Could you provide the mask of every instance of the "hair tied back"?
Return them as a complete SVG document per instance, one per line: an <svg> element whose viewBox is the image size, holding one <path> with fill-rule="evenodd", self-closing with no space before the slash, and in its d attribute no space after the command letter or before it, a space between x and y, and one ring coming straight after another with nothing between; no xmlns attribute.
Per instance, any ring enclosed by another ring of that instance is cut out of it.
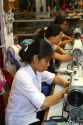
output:
<svg viewBox="0 0 83 125"><path fill-rule="evenodd" d="M29 44L25 46L24 52L26 52L28 50Z"/></svg>

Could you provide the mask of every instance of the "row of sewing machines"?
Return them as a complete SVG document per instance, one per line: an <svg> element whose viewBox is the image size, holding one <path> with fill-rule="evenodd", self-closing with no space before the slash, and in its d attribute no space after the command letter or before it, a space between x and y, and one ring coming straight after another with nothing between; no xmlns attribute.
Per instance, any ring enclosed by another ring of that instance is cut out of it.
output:
<svg viewBox="0 0 83 125"><path fill-rule="evenodd" d="M60 74L65 74L69 76L70 80L70 82L68 94L65 94L63 104L62 113L63 117L66 117L68 121L68 125L74 125L73 122L81 124L79 123L82 123L83 125L83 39L81 39L82 37L82 31L78 28L76 28L74 32L74 36L75 40L74 39L73 45L69 44L65 48L65 52L72 55L73 56L73 60L69 62L65 62L61 63L61 64L57 72ZM18 66L17 63L18 62L14 59L15 63L16 61L16 66ZM17 68L18 70L18 67Z"/></svg>
<svg viewBox="0 0 83 125"><path fill-rule="evenodd" d="M73 125L75 123L80 124L78 125L83 124L83 40L81 39L82 33L80 29L78 28L76 28L74 32L74 38L75 38L74 42L72 46L68 44L68 48L66 46L65 50L69 53L67 54L71 54L73 56L73 60L70 62L62 63L58 71L59 73L66 74L69 76L70 76L70 82L68 94L65 94L64 98L63 105L62 115L68 119L68 121L69 125ZM69 50L69 45L70 47L70 48ZM68 51L66 50L68 49ZM63 66L64 65L66 66Z"/></svg>

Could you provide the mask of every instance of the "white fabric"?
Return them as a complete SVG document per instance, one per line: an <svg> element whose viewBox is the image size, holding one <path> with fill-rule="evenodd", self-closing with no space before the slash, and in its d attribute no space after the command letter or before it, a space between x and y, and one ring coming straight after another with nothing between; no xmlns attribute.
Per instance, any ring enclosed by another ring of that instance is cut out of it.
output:
<svg viewBox="0 0 83 125"><path fill-rule="evenodd" d="M47 71L41 72L43 73L37 72L36 71L36 75L29 64L28 66L27 66L20 68L16 74L12 85L12 89L11 90L9 99L8 104L6 111L6 125L23 125L27 125L36 121L37 121L36 116L36 112L40 109L43 104L45 99L45 95L41 93L41 83L44 82L48 82L46 83L51 84L54 78L55 74L50 73ZM16 121L16 124L15 123Z"/></svg>
<svg viewBox="0 0 83 125"><path fill-rule="evenodd" d="M14 53L15 55L15 57L19 62L21 59L18 53L19 53L19 52L21 48L22 47L18 44L16 45L14 45L10 46L10 47Z"/></svg>

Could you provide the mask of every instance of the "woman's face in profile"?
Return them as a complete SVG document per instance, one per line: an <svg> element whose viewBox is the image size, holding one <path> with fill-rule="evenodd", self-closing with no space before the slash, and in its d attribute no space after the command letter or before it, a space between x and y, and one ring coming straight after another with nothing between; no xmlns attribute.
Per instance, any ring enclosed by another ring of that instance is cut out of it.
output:
<svg viewBox="0 0 83 125"><path fill-rule="evenodd" d="M34 59L33 64L33 70L40 72L46 71L48 68L50 59L46 57L46 58L39 59L38 56Z"/></svg>
<svg viewBox="0 0 83 125"><path fill-rule="evenodd" d="M62 36L62 32L61 32L57 35L52 37L52 44L54 44L58 45L60 43Z"/></svg>
<svg viewBox="0 0 83 125"><path fill-rule="evenodd" d="M68 27L68 23L69 22L65 21L60 25L60 27L62 30L66 30Z"/></svg>

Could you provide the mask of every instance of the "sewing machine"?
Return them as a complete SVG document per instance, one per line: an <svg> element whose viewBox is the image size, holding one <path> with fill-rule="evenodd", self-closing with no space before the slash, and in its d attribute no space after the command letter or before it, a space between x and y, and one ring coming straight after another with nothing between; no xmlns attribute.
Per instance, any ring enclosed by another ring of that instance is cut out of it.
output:
<svg viewBox="0 0 83 125"><path fill-rule="evenodd" d="M68 113L67 119L68 117L69 121L69 122L73 123L71 122L73 121L77 123L83 122L83 69L81 65L79 66L75 66L72 73L71 74L71 81L69 87L69 91L67 95L66 95L64 99L63 109L63 113L64 115L64 111Z"/></svg>
<svg viewBox="0 0 83 125"><path fill-rule="evenodd" d="M66 72L71 71L70 74L70 80L71 78L70 82L68 94L66 94L64 98L63 109L63 116L65 111L67 114L67 116L66 116L70 124L71 122L71 125L73 125L73 122L81 124L79 123L83 123L83 44L80 38L79 39L80 33L78 33L76 32L77 35L74 36L76 36L73 46L72 53L73 57L73 61L69 64L72 65L68 67L70 68L66 70L68 71Z"/></svg>

